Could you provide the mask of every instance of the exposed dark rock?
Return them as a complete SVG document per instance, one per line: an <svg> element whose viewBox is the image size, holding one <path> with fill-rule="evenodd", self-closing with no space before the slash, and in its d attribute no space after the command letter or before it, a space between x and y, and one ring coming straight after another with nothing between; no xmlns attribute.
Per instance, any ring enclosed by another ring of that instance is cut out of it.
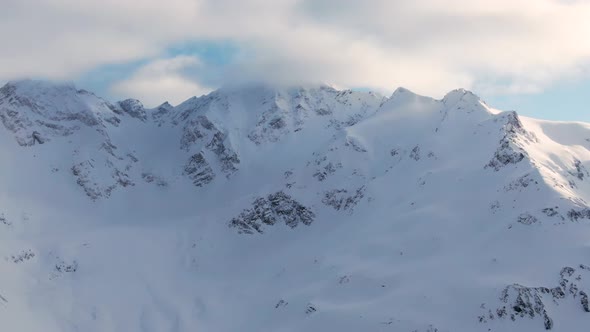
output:
<svg viewBox="0 0 590 332"><path fill-rule="evenodd" d="M490 209L492 213L496 213L501 207L501 206L500 202L496 200L490 204Z"/></svg>
<svg viewBox="0 0 590 332"><path fill-rule="evenodd" d="M94 167L93 160L87 160L72 166L72 173L77 179L76 181L78 185L82 187L85 192L87 196L94 200L104 196L103 192L97 183L91 180L91 171Z"/></svg>
<svg viewBox="0 0 590 332"><path fill-rule="evenodd" d="M126 155L133 163L137 163L139 160L135 155L131 153L127 153Z"/></svg>
<svg viewBox="0 0 590 332"><path fill-rule="evenodd" d="M72 262L66 263L65 261L61 260L55 265L55 269L57 272L64 273L72 273L77 271L78 269L78 265L77 261L73 260Z"/></svg>
<svg viewBox="0 0 590 332"><path fill-rule="evenodd" d="M549 217L559 216L557 215L559 215L558 208L558 207L554 207L549 208L546 208L542 209L542 212Z"/></svg>
<svg viewBox="0 0 590 332"><path fill-rule="evenodd" d="M130 115L131 117L139 119L143 121L147 120L147 115L145 109L143 105L139 100L133 99L127 99L123 101L121 101L118 103L122 110L126 113Z"/></svg>
<svg viewBox="0 0 590 332"><path fill-rule="evenodd" d="M130 179L128 174L123 172L118 169L115 168L112 173L112 177L116 180L117 184L123 187L134 186L134 182Z"/></svg>
<svg viewBox="0 0 590 332"><path fill-rule="evenodd" d="M107 140L101 144L100 149L105 151L110 155L120 160L124 158L119 157L115 154L115 150L118 148L109 140Z"/></svg>
<svg viewBox="0 0 590 332"><path fill-rule="evenodd" d="M589 301L588 296L585 291L580 291L580 298L581 304L585 312L590 312Z"/></svg>
<svg viewBox="0 0 590 332"><path fill-rule="evenodd" d="M202 152L191 156L184 168L183 174L187 176L192 180L194 185L201 187L209 183L214 180L215 176L213 170L205 158Z"/></svg>
<svg viewBox="0 0 590 332"><path fill-rule="evenodd" d="M413 160L417 161L421 159L420 152L420 148L417 144L411 151L410 154L410 158L415 159Z"/></svg>
<svg viewBox="0 0 590 332"><path fill-rule="evenodd" d="M364 196L365 186L362 186L350 192L346 189L335 189L324 193L324 198L322 199L322 203L335 209L336 210L342 210L347 211L351 213L354 208L361 200Z"/></svg>
<svg viewBox="0 0 590 332"><path fill-rule="evenodd" d="M550 330L553 326L553 320L548 314L543 299L543 295L551 292L546 288L531 288L516 284L505 287L499 299L506 304L498 308L493 313L490 309L486 315L479 316L478 320L483 323L492 320L496 317L502 319L509 317L513 321L520 317L521 318L527 317L533 319L536 317L542 317L545 330Z"/></svg>
<svg viewBox="0 0 590 332"><path fill-rule="evenodd" d="M5 214L0 214L0 224L2 224L6 226L10 226L13 224L9 221L8 221L4 215Z"/></svg>
<svg viewBox="0 0 590 332"><path fill-rule="evenodd" d="M168 186L168 182L163 179L160 177L151 173L147 173L145 172L141 174L141 175L143 179L146 183L153 183L160 187L164 187Z"/></svg>
<svg viewBox="0 0 590 332"><path fill-rule="evenodd" d="M348 276L343 276L339 278L339 284L346 284L350 282L350 277Z"/></svg>
<svg viewBox="0 0 590 332"><path fill-rule="evenodd" d="M526 155L524 150L514 145L511 140L507 136L501 140L499 149L495 153L492 159L486 166L486 168L492 168L497 171L498 171L503 167L510 164L516 164L524 159Z"/></svg>
<svg viewBox="0 0 590 332"><path fill-rule="evenodd" d="M503 319L507 317L514 321L518 318L523 318L527 317L533 319L539 317L543 320L543 324L546 330L552 329L554 325L553 319L549 316L546 305L548 300L556 304L567 299L575 299L579 297L581 309L585 312L590 312L588 305L588 297L585 291L579 289L579 285L575 282L581 280L583 276L579 275L573 280L576 270L571 267L564 267L560 272L559 286L551 288L545 287L528 287L517 284L507 286L501 293L500 300L504 304L496 309L494 314L491 310L487 313L478 317L479 322L485 323L495 318L499 318Z"/></svg>
<svg viewBox="0 0 590 332"><path fill-rule="evenodd" d="M395 148L390 150L390 155L393 157L399 155L401 152L399 148Z"/></svg>
<svg viewBox="0 0 590 332"><path fill-rule="evenodd" d="M279 117L274 119L269 122L269 126L274 129L280 129L286 126L286 122L285 121L282 117Z"/></svg>
<svg viewBox="0 0 590 332"><path fill-rule="evenodd" d="M533 184L538 184L538 181L537 181L533 178L531 174L527 174L525 175L520 177L515 180L511 181L509 184L504 187L504 190L507 191L521 190L528 187Z"/></svg>
<svg viewBox="0 0 590 332"><path fill-rule="evenodd" d="M360 152L362 153L367 152L366 148L356 139L353 137L347 137L346 141L345 146L350 147L355 151Z"/></svg>
<svg viewBox="0 0 590 332"><path fill-rule="evenodd" d="M257 145L260 145L266 142L276 142L286 135L290 132L287 117L289 115L296 117L296 113L305 113L306 110L302 106L294 110L295 114L289 114L287 110L282 109L275 99L268 110L262 113L255 128L248 134L248 138ZM295 127L301 124L301 121L298 121L295 117Z"/></svg>
<svg viewBox="0 0 590 332"><path fill-rule="evenodd" d="M186 123L183 129L183 135L181 138L181 148L187 151L189 151L192 145L193 145L208 135L212 136L219 132L215 126L209 120L206 116L200 115ZM211 133L209 132L214 131Z"/></svg>
<svg viewBox="0 0 590 332"><path fill-rule="evenodd" d="M315 218L315 214L308 208L302 205L284 192L280 191L264 197L257 198L252 204L252 208L242 211L238 217L232 219L229 226L238 228L240 233L252 234L256 232L263 233L262 228L263 225L273 225L279 222L283 222L288 226L293 228L300 224L308 225L312 223Z"/></svg>
<svg viewBox="0 0 590 332"><path fill-rule="evenodd" d="M322 116L328 115L332 114L332 111L328 109L324 108L317 108L319 109L315 109L316 114Z"/></svg>
<svg viewBox="0 0 590 332"><path fill-rule="evenodd" d="M115 115L108 115L115 107L109 103L87 92L80 90L75 90L72 86L64 85L49 86L30 82L25 84L34 84L43 93L61 95L71 101L73 106L65 107L52 101L43 100L34 95L29 94L27 89L19 90L16 84L8 83L0 89L0 120L6 129L14 133L17 143L22 146L29 146L46 143L54 137L67 136L80 129L80 125L93 126L103 125L103 117L115 123L111 118ZM85 98L89 95L96 100L98 107L103 108L102 114L80 102L80 98Z"/></svg>
<svg viewBox="0 0 590 332"><path fill-rule="evenodd" d="M181 140L181 148L188 151L194 146L200 144L201 148L204 147L214 153L220 165L221 171L228 177L237 171L240 160L237 154L231 147L231 145L225 133L220 130L204 115L199 115L188 123L184 128Z"/></svg>
<svg viewBox="0 0 590 332"><path fill-rule="evenodd" d="M32 134L33 144L37 143L39 144L43 144L48 140L42 136L42 134L34 130Z"/></svg>
<svg viewBox="0 0 590 332"><path fill-rule="evenodd" d="M332 162L328 162L322 169L318 169L313 175L318 181L323 181L329 176L333 174L339 169L343 167L341 163L339 163L333 164Z"/></svg>
<svg viewBox="0 0 590 332"><path fill-rule="evenodd" d="M153 120L160 126L165 120L168 115L170 115L173 109L173 106L167 102L164 102L164 103L157 107L151 114Z"/></svg>
<svg viewBox="0 0 590 332"><path fill-rule="evenodd" d="M522 161L527 155L526 151L521 146L524 142L528 143L537 141L537 138L533 134L528 132L524 129L516 112L507 112L501 115L505 122L503 129L503 137L500 141L499 146L491 160L484 168L492 168L497 171L510 164L516 164Z"/></svg>
<svg viewBox="0 0 590 332"><path fill-rule="evenodd" d="M107 117L103 120L105 121L116 127L118 127L121 122L121 120L116 116L110 116L112 117Z"/></svg>
<svg viewBox="0 0 590 332"><path fill-rule="evenodd" d="M275 309L277 309L281 307L284 307L288 305L288 302L282 299L275 305Z"/></svg>
<svg viewBox="0 0 590 332"><path fill-rule="evenodd" d="M590 208L586 208L579 210L571 209L571 210L567 212L567 217L572 221L577 221L581 219L590 219Z"/></svg>
<svg viewBox="0 0 590 332"><path fill-rule="evenodd" d="M585 177L590 175L580 160L576 159L574 159L574 170L568 172L570 173L570 174L580 180L584 180Z"/></svg>
<svg viewBox="0 0 590 332"><path fill-rule="evenodd" d="M284 173L284 177L285 179L289 179L293 176L294 172L291 170L286 171Z"/></svg>
<svg viewBox="0 0 590 332"><path fill-rule="evenodd" d="M517 222L521 223L525 225L531 225L537 222L538 220L537 218L532 215L527 213L524 213L518 216Z"/></svg>
<svg viewBox="0 0 590 332"><path fill-rule="evenodd" d="M225 142L225 136L222 132L217 132L212 139L206 146L209 149L217 156L221 166L221 170L229 177L238 170L237 166L240 162L238 155L232 150L226 147Z"/></svg>
<svg viewBox="0 0 590 332"><path fill-rule="evenodd" d="M12 255L11 258L11 259L13 262L18 264L31 259L35 257L35 253L30 249L23 251L20 253L16 255Z"/></svg>

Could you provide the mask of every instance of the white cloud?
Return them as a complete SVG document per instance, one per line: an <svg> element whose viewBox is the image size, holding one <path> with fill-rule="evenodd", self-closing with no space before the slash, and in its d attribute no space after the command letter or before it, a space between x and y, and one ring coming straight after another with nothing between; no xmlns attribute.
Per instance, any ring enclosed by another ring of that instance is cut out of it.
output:
<svg viewBox="0 0 590 332"><path fill-rule="evenodd" d="M191 67L199 66L200 62L198 58L190 56L178 56L173 58L156 60L145 65L137 70L129 79L116 83L112 88L114 93L124 98L131 97L141 100L146 106L153 107L158 105L165 101L169 101L172 104L177 104L193 96L205 94L211 91L211 90L188 78L183 75L183 71Z"/></svg>
<svg viewBox="0 0 590 332"><path fill-rule="evenodd" d="M235 42L242 51L227 72L219 73L226 81L262 79L284 82L327 81L344 86L364 86L389 91L400 85L428 94L439 95L458 86L502 93L539 91L558 80L587 75L590 59L590 2L585 0L572 1L556 0L426 0L404 1L380 0L186 0L127 0L23 0L9 2L0 13L0 26L5 46L0 48L0 80L22 76L41 76L53 78L68 78L101 64L159 57L166 48L177 42L189 40L221 40Z"/></svg>

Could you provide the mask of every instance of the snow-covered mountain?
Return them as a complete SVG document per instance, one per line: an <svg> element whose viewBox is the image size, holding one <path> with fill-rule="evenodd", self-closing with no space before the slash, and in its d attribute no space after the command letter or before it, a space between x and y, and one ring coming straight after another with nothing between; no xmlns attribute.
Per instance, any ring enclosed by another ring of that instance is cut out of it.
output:
<svg viewBox="0 0 590 332"><path fill-rule="evenodd" d="M256 84L224 88L175 106L166 103L150 110L134 99L111 103L73 85L21 80L0 87L0 258L0 321L5 331L181 331L542 331L585 331L590 321L590 124L542 121L494 110L469 91L454 90L439 101L399 88L389 97L322 86L279 88Z"/></svg>

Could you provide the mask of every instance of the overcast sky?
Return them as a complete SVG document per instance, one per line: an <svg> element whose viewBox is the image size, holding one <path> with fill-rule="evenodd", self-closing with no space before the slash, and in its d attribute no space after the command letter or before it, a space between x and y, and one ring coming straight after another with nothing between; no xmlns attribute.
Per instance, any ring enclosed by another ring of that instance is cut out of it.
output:
<svg viewBox="0 0 590 332"><path fill-rule="evenodd" d="M174 104L194 95L200 95L227 83L261 80L279 84L298 84L321 82L344 88L373 89L388 95L399 85L436 98L459 86L472 90L494 106L544 118L590 121L590 58L590 0L361 0L1 0L0 5L0 28L3 45L0 49L0 81L27 78L69 80L109 98L136 97L151 107L166 100Z"/></svg>

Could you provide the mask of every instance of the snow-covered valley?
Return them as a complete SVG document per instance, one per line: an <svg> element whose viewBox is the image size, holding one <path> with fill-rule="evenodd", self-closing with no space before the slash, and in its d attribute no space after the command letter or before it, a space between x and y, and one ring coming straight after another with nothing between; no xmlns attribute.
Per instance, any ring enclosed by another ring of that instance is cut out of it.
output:
<svg viewBox="0 0 590 332"><path fill-rule="evenodd" d="M390 97L323 86L280 88L253 84L219 89L206 96L192 98L175 107L167 103L148 110L136 99L112 103L70 84L18 80L0 88L0 316L2 331L105 331L138 332L175 331L406 331L410 332L499 331L586 331L590 318L590 124L537 120L494 109L470 92L456 89L439 101L399 88Z"/></svg>

